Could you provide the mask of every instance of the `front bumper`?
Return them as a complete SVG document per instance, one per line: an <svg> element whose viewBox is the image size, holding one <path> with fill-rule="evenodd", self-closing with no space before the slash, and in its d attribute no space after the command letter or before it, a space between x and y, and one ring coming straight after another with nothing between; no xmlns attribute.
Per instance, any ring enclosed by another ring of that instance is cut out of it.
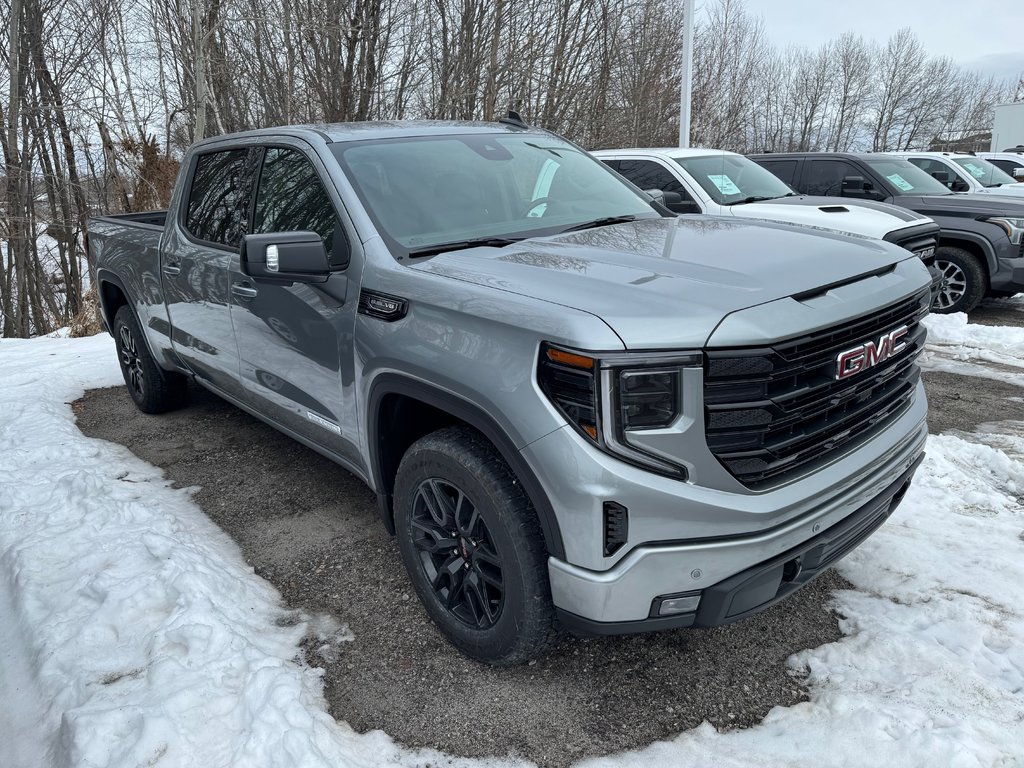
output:
<svg viewBox="0 0 1024 768"><path fill-rule="evenodd" d="M751 610L760 610L793 591L797 586L762 586L767 598L759 603L743 586L733 590L734 580L762 582L783 556L783 564L815 548L819 535L834 540L844 524L855 519L872 502L896 497L921 458L927 436L926 400L921 384L909 410L882 432L847 455L793 483L760 493L733 493L657 477L639 470L613 466L614 459L565 449L570 432L535 442L526 452L540 468L560 468L560 483L540 473L560 520L569 560L549 558L549 573L553 601L567 627L588 632L636 632L675 627L710 625L738 619L733 603L734 593L744 592L734 605L747 601ZM613 556L601 559L601 501L611 499L630 509L628 544ZM655 601L666 596L701 595L701 605L711 605L723 591L730 605L720 610L699 607L693 616L658 616ZM828 562L800 559L807 578L790 577L787 584L801 585ZM574 482L566 482L566 455L574 455ZM593 456L594 467L590 467L584 456Z"/></svg>
<svg viewBox="0 0 1024 768"><path fill-rule="evenodd" d="M733 623L758 613L788 597L811 581L856 547L886 521L902 500L924 455L920 452L911 465L884 490L845 519L801 544L704 589L681 594L659 596L652 599L648 617L640 620L617 622L595 621L562 609L556 608L561 624L567 629L578 634L604 635L632 633L686 627L712 627ZM665 616L661 615L662 604L667 600L692 602L695 610Z"/></svg>
<svg viewBox="0 0 1024 768"><path fill-rule="evenodd" d="M1014 258L999 258L997 270L991 277L990 284L993 289L1003 291L1024 292L1024 245L1017 251L1021 256Z"/></svg>

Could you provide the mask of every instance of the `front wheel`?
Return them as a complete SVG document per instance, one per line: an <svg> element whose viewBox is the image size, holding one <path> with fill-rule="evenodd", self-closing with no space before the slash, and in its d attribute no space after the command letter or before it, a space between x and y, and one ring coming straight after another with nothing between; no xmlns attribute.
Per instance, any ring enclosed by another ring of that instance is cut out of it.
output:
<svg viewBox="0 0 1024 768"><path fill-rule="evenodd" d="M987 286L985 270L976 258L966 250L950 246L942 246L936 251L935 268L940 272L940 280L932 311L938 313L970 312L978 305L984 296Z"/></svg>
<svg viewBox="0 0 1024 768"><path fill-rule="evenodd" d="M553 615L543 535L533 506L505 461L481 434L467 427L452 427L435 432L414 443L403 457L395 482L395 522L401 556L412 582L429 616L443 633L463 654L492 665L511 665L525 662L540 653L553 635Z"/></svg>
<svg viewBox="0 0 1024 768"><path fill-rule="evenodd" d="M152 414L162 413L178 407L184 403L187 391L187 381L181 373L166 371L159 367L150 352L135 316L128 305L119 307L114 320L114 337L121 369L130 395L141 412Z"/></svg>

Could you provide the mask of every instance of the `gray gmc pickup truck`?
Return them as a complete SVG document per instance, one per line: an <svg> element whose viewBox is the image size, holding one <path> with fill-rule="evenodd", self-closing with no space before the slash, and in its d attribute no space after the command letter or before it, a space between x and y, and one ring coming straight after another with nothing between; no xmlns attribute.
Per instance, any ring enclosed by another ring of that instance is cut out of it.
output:
<svg viewBox="0 0 1024 768"><path fill-rule="evenodd" d="M606 634L725 624L752 615L790 595L864 540L898 506L923 455L926 403L916 361L924 342L930 280L922 260L890 243L780 225L674 214L570 142L512 118L498 123L386 123L277 128L206 139L188 152L168 211L94 218L87 227L105 323L114 338L128 389L141 411L159 413L181 404L191 379L339 463L376 491L382 522L396 535L404 564L429 616L461 652L492 664L514 664L538 654L557 628Z"/></svg>

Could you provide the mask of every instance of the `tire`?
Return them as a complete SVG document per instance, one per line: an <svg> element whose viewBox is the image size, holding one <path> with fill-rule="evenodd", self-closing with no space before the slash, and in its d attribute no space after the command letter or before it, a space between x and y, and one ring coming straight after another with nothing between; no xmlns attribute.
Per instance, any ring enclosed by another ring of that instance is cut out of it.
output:
<svg viewBox="0 0 1024 768"><path fill-rule="evenodd" d="M418 595L434 624L465 655L490 665L507 666L523 663L540 654L553 636L554 618L543 535L534 508L514 474L490 442L474 429L460 426L443 429L419 439L405 454L397 472L394 495L396 532L402 559Z"/></svg>
<svg viewBox="0 0 1024 768"><path fill-rule="evenodd" d="M935 266L941 275L941 280L932 308L933 312L942 314L971 311L980 303L988 287L986 272L976 257L966 250L951 246L940 246L936 253Z"/></svg>
<svg viewBox="0 0 1024 768"><path fill-rule="evenodd" d="M139 410L149 414L159 414L179 407L185 402L187 395L187 378L180 373L165 371L157 365L149 350L136 318L129 306L125 305L119 308L114 318L114 336L120 365L128 391Z"/></svg>

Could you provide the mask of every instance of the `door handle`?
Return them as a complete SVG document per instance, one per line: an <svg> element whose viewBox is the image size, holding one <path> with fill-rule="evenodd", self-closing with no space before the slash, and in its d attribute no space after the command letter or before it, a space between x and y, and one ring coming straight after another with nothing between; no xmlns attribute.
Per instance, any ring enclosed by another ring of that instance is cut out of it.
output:
<svg viewBox="0 0 1024 768"><path fill-rule="evenodd" d="M258 294L257 288L245 283L233 283L231 290L233 294L240 298L247 299L255 298Z"/></svg>
<svg viewBox="0 0 1024 768"><path fill-rule="evenodd" d="M176 263L165 263L162 267L162 271L169 276L177 276L181 270L180 266Z"/></svg>

